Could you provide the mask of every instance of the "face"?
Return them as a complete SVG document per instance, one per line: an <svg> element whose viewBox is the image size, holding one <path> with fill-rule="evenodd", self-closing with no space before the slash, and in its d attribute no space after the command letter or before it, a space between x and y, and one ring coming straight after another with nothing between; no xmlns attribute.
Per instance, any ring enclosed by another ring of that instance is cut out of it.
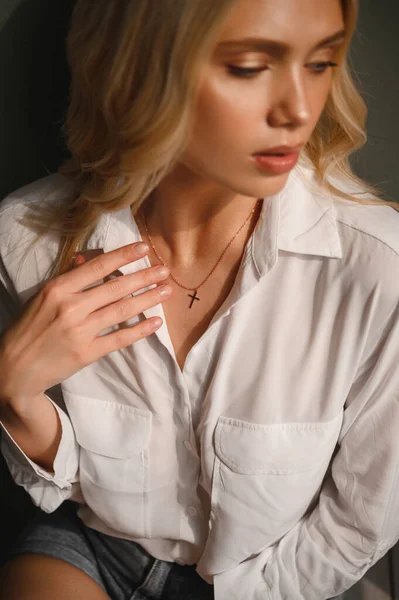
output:
<svg viewBox="0 0 399 600"><path fill-rule="evenodd" d="M283 145L296 146L308 141L324 109L331 87L334 67L325 64L334 60L343 38L320 45L325 40L344 30L344 22L340 0L237 0L220 34L209 62L202 69L196 104L194 134L181 163L205 180L211 180L223 188L248 196L260 198L277 193L283 188L294 165L288 166L286 172L278 172L274 169L261 167L254 159L253 154ZM242 46L227 42L244 40L242 38L262 38L263 44Z"/></svg>

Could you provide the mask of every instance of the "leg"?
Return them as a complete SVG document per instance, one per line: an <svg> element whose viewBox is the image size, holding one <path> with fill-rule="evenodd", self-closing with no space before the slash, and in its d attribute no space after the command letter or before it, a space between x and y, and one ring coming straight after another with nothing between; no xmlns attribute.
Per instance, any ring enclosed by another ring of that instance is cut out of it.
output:
<svg viewBox="0 0 399 600"><path fill-rule="evenodd" d="M55 600L72 600L109 600L110 598L99 585L88 575L83 571L67 562L50 556L35 554L21 554L6 562L0 569L0 600Z"/></svg>

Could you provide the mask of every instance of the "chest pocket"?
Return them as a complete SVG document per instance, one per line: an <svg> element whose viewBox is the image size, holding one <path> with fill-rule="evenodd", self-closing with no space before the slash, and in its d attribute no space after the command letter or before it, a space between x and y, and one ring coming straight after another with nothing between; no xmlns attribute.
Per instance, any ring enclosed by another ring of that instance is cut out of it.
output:
<svg viewBox="0 0 399 600"><path fill-rule="evenodd" d="M150 411L115 403L64 392L65 403L71 420L80 449L79 475L83 497L92 510L110 527L119 531L144 538L147 532L148 510L145 498L148 485L148 448L151 431L152 415Z"/></svg>
<svg viewBox="0 0 399 600"><path fill-rule="evenodd" d="M267 425L260 425L225 417L219 417L214 437L215 460L212 480L211 509L211 530L208 548L210 552L209 559L212 572L217 573L227 569L279 540L305 513L319 492L339 435L343 414L341 413L331 421L318 423L287 423Z"/></svg>

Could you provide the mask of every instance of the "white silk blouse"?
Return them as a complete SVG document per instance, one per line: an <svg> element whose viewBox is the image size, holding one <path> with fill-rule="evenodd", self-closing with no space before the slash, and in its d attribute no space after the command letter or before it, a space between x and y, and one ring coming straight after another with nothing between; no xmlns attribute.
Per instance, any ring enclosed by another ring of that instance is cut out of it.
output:
<svg viewBox="0 0 399 600"><path fill-rule="evenodd" d="M391 207L360 205L323 191L311 170L297 165L280 194L264 198L262 213L246 246L232 290L207 329L188 354L183 371L178 366L161 304L140 314L133 322L159 314L165 321L156 333L93 363L45 393L60 415L63 433L51 475L29 459L2 424L1 450L14 481L26 490L35 506L52 513L67 499L80 503L78 515L89 528L140 543L154 558L195 565L199 574L214 586L215 600L323 600L343 592L355 583L399 540L399 214ZM57 172L13 192L0 205L0 309L3 330L29 298L40 289L60 246L56 234L50 232L24 257L33 232L17 221L29 204L45 198L54 203L72 194L72 184ZM142 239L129 207L102 216L86 248L111 250ZM120 268L124 275L149 266L148 257ZM342 188L356 192L346 181L337 181Z"/></svg>

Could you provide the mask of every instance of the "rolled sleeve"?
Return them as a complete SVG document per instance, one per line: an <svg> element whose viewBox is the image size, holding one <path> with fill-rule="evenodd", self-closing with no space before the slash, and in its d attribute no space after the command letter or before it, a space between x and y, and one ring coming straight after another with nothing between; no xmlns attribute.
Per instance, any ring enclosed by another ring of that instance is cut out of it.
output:
<svg viewBox="0 0 399 600"><path fill-rule="evenodd" d="M72 424L67 413L46 393L46 397L51 401L58 413L62 428L62 435L57 453L54 462L54 473L50 473L35 463L26 455L7 430L4 424L0 421L2 434L0 449L14 482L18 485L23 487L30 496L34 504L46 512L53 512L66 499L74 500L80 503L84 503L78 476L79 450ZM25 301L37 291L41 280L37 275L37 269L26 267L24 274L24 284L22 289L20 284L17 291L15 284L15 274L12 278L11 273L19 272L20 268L19 250L16 257L9 249L10 241L10 227L6 225L6 219L2 225L0 218L0 334L20 315L23 305L20 292L24 291ZM16 209L10 206L1 215L4 219L9 210L14 215ZM57 403L66 406L60 396ZM8 269L4 261L7 256Z"/></svg>
<svg viewBox="0 0 399 600"><path fill-rule="evenodd" d="M16 484L23 487L30 496L34 504L46 512L53 512L66 499L82 502L78 473L79 465L79 448L71 422L67 414L46 394L46 395L57 411L61 421L62 433L60 442L54 462L54 473L47 471L34 462L26 455L7 430L4 424L0 421L2 428L1 450L11 475Z"/></svg>

